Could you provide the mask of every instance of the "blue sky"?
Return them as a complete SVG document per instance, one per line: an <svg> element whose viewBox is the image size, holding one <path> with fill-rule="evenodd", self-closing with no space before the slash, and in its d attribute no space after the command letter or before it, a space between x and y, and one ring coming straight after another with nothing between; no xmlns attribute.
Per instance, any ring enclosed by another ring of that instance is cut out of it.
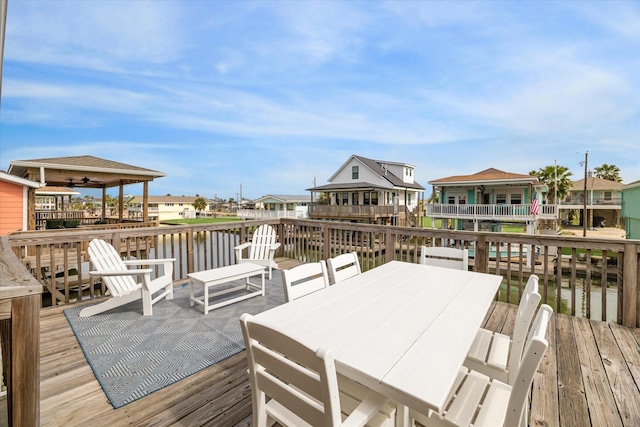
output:
<svg viewBox="0 0 640 427"><path fill-rule="evenodd" d="M151 195L199 195L207 197L236 198L242 185L243 196L254 199L267 194L304 194L314 181L321 186L353 153L374 159L409 163L416 167L416 180L427 188L430 180L494 168L521 174L556 163L570 168L576 180L584 176L581 164L588 149L590 168L610 163L620 167L624 184L640 178L640 1L457 1L449 2L427 1L194 1L9 0L4 57L0 119L0 169L7 170L10 161L76 155L91 155L164 172L168 175L149 184ZM125 192L140 195L142 187L128 186Z"/></svg>

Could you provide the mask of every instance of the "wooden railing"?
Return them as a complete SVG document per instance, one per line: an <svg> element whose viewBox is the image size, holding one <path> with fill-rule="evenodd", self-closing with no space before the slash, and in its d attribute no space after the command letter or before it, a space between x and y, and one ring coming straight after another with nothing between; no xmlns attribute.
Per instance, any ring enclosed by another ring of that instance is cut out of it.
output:
<svg viewBox="0 0 640 427"><path fill-rule="evenodd" d="M92 283L86 271L76 267L86 261L86 246L91 239L98 237L118 245L123 256L134 256L138 258L160 258L168 256L177 258L174 273L176 282L186 281L188 273L235 263L233 247L249 239L254 228L263 223L269 223L277 228L281 247L277 255L307 262L330 258L341 253L356 251L364 271L394 259L418 263L420 245L463 246L471 250L470 269L503 275L503 286L497 298L517 303L528 275L537 274L540 278L540 290L544 302L552 305L556 310L593 319L611 321L630 326L638 326L638 259L640 248L640 240L628 240L426 229L340 222L281 218L270 220L106 230L70 230L12 234L8 240L18 258L29 261L28 266L33 275L64 303L101 296L105 291L100 284Z"/></svg>
<svg viewBox="0 0 640 427"><path fill-rule="evenodd" d="M490 220L532 220L536 218L531 212L531 205L527 204L519 204L515 205L511 204L425 204L426 216L440 218L460 218ZM545 219L553 219L557 218L557 205L540 205L538 218Z"/></svg>
<svg viewBox="0 0 640 427"><path fill-rule="evenodd" d="M6 414L0 414L0 419L8 421L9 426L36 427L40 425L39 415L40 391L40 327L39 313L41 305L42 286L22 267L20 261L11 250L6 236L1 236L0 241L0 333L2 370L0 377L6 385ZM5 405L0 405L3 409Z"/></svg>

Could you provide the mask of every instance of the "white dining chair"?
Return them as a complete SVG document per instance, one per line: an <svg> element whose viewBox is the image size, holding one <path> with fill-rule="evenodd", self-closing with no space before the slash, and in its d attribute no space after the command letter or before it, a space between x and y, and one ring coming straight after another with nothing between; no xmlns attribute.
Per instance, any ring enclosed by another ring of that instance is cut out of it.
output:
<svg viewBox="0 0 640 427"><path fill-rule="evenodd" d="M352 381L337 375L334 359L330 349L313 349L269 326L255 321L251 315L245 313L240 318L241 327L246 348L252 397L253 425L257 427L265 427L275 422L283 426L297 427L312 426L336 427L341 426L393 426L395 421L395 408L389 402L388 398Z"/></svg>
<svg viewBox="0 0 640 427"><path fill-rule="evenodd" d="M537 275L530 275L521 297L513 327L513 332L512 336L507 335L481 328L475 338L464 364L470 369L477 371L506 383L513 384L522 356L523 351L536 310L541 299L541 296L538 291L539 279Z"/></svg>
<svg viewBox="0 0 640 427"><path fill-rule="evenodd" d="M435 247L421 246L419 262L422 264L468 271L468 250L448 247Z"/></svg>
<svg viewBox="0 0 640 427"><path fill-rule="evenodd" d="M410 417L426 427L445 426L465 427L469 426L478 427L523 427L527 425L529 416L527 403L534 376L549 345L545 337L553 310L546 304L541 306L536 317L530 338L527 342L522 361L518 369L516 379L512 385L491 378L479 372L462 367L459 372L449 400L445 406L446 410L440 413L433 411L425 415L410 409Z"/></svg>
<svg viewBox="0 0 640 427"><path fill-rule="evenodd" d="M325 260L318 261L320 262L306 263L287 270L283 270L283 280L286 302L289 302L329 286L329 280Z"/></svg>
<svg viewBox="0 0 640 427"><path fill-rule="evenodd" d="M334 284L355 276L361 274L361 269L358 257L356 252L351 252L336 256L327 260L327 264L329 275L330 283Z"/></svg>

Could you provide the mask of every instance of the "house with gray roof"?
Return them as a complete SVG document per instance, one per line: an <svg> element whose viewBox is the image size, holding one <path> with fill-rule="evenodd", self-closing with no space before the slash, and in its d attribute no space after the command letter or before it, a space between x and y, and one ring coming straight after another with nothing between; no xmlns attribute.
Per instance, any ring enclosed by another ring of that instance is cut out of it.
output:
<svg viewBox="0 0 640 427"><path fill-rule="evenodd" d="M417 222L419 200L425 189L415 179L415 167L407 163L382 160L375 160L356 155L352 155L328 180L329 184L308 188L314 198L316 194L322 195L326 204L313 204L309 209L309 217L313 219L323 219L380 224L391 224L405 226L415 226Z"/></svg>

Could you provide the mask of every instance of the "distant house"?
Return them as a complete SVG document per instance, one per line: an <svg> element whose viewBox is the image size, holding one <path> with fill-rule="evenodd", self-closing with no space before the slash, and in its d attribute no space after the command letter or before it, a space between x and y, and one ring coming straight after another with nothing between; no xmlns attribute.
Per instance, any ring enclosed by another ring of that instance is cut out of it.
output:
<svg viewBox="0 0 640 427"><path fill-rule="evenodd" d="M36 190L35 195L36 211L53 211L70 210L71 208L73 197L77 197L81 195L81 193L66 187L59 187L45 186Z"/></svg>
<svg viewBox="0 0 640 427"><path fill-rule="evenodd" d="M0 171L0 235L6 235L12 232L19 231L24 231L28 229L28 212L29 189L37 189L45 185L42 183L22 178Z"/></svg>
<svg viewBox="0 0 640 427"><path fill-rule="evenodd" d="M626 235L626 239L640 239L640 181L636 181L624 186L618 190L621 195L621 215L624 220Z"/></svg>
<svg viewBox="0 0 640 427"><path fill-rule="evenodd" d="M198 215L193 203L198 197L186 196L148 196L148 207L149 217L146 221L159 221L180 219L189 218L194 218ZM130 200L127 207L127 211L130 219L142 220L143 196L133 196Z"/></svg>
<svg viewBox="0 0 640 427"><path fill-rule="evenodd" d="M590 227L599 227L604 219L606 225L611 226L620 225L621 199L619 192L625 185L618 182L598 178L594 176L588 176L586 180L587 224ZM580 210L580 224L583 224L585 195L585 178L574 181L567 197L561 201L559 207L564 217L574 210Z"/></svg>
<svg viewBox="0 0 640 427"><path fill-rule="evenodd" d="M238 218L253 219L282 218L308 218L308 207L311 203L311 198L307 195L273 195L269 194L259 198L254 201L254 209L238 209L237 214Z"/></svg>
<svg viewBox="0 0 640 427"><path fill-rule="evenodd" d="M313 219L323 219L407 226L417 224L419 198L425 189L415 179L415 167L407 163L371 159L356 155L352 155L328 180L329 184L306 189L314 194L324 194L328 204L314 204L309 207L309 217Z"/></svg>
<svg viewBox="0 0 640 427"><path fill-rule="evenodd" d="M551 234L556 234L557 212L554 205L542 205L543 193L548 190L535 176L502 171L494 168L490 168L470 175L456 175L428 181L433 187L435 200L425 206L427 216L432 218L432 224L435 224L435 219L442 219L442 228L479 231L501 231L503 224L521 224L525 233L535 234L539 220L550 221L542 227ZM532 205L534 198L538 206L538 212L532 211Z"/></svg>

